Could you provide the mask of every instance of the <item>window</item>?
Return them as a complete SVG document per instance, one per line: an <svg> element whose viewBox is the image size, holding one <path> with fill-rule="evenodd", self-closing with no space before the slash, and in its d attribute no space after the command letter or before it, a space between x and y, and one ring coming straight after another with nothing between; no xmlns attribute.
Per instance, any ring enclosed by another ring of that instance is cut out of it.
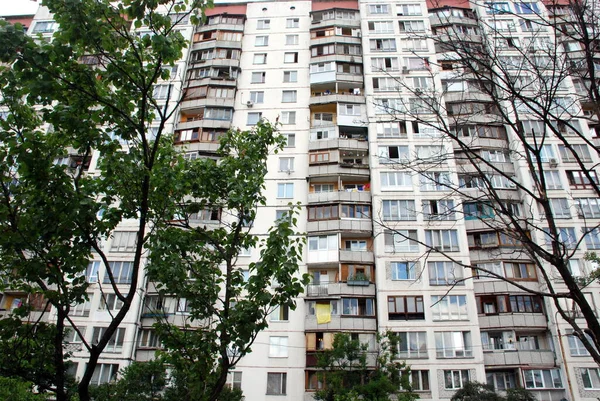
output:
<svg viewBox="0 0 600 401"><path fill-rule="evenodd" d="M413 190L412 182L412 178L410 172L396 171L390 172L380 172L381 182L381 190Z"/></svg>
<svg viewBox="0 0 600 401"><path fill-rule="evenodd" d="M596 198L579 198L574 200L577 206L578 214L579 218L600 218L600 199Z"/></svg>
<svg viewBox="0 0 600 401"><path fill-rule="evenodd" d="M424 320L425 318L423 304L423 296L390 296L388 299L388 306L389 320Z"/></svg>
<svg viewBox="0 0 600 401"><path fill-rule="evenodd" d="M114 282L118 284L130 284L132 279L133 271L133 262L128 262L120 261L118 262L109 262L110 270L113 276ZM111 283L111 281L108 272L106 272L104 278L104 283L107 284Z"/></svg>
<svg viewBox="0 0 600 401"><path fill-rule="evenodd" d="M137 240L137 232L115 231L113 234L110 248L110 252L135 252L136 248Z"/></svg>
<svg viewBox="0 0 600 401"><path fill-rule="evenodd" d="M562 388L562 382L560 373L560 369L536 369L534 370L523 370L523 374L525 383L525 388L530 389L557 388Z"/></svg>
<svg viewBox="0 0 600 401"><path fill-rule="evenodd" d="M400 32L407 32L424 31L425 29L425 25L424 21L420 20L416 21L399 21L399 26Z"/></svg>
<svg viewBox="0 0 600 401"><path fill-rule="evenodd" d="M459 251L458 238L458 232L455 230L425 230L425 241L427 246L433 249L440 251L450 251L454 252Z"/></svg>
<svg viewBox="0 0 600 401"><path fill-rule="evenodd" d="M414 370L410 369L410 375L408 379L412 387L412 391L430 391L429 374L429 370ZM408 373L404 372L401 374L405 375Z"/></svg>
<svg viewBox="0 0 600 401"><path fill-rule="evenodd" d="M562 189L562 185L560 177L559 171L553 170L545 170L543 173L546 186L547 189L550 190Z"/></svg>
<svg viewBox="0 0 600 401"><path fill-rule="evenodd" d="M489 2L484 4L487 9L486 12L488 14L502 14L510 12L510 8L508 3L504 2Z"/></svg>
<svg viewBox="0 0 600 401"><path fill-rule="evenodd" d="M420 4L398 4L396 7L398 17L399 16L417 16L422 15L422 9Z"/></svg>
<svg viewBox="0 0 600 401"><path fill-rule="evenodd" d="M286 141L284 147L288 148L292 148L295 147L295 141L296 137L295 133L283 133L282 135L285 137ZM282 124L291 124L288 122L289 123L285 123L282 121ZM282 119L283 121L283 112L282 114Z"/></svg>
<svg viewBox="0 0 600 401"><path fill-rule="evenodd" d="M563 218L570 219L571 217L569 201L565 198L556 198L552 199L549 199L550 207L552 211L554 218L563 219Z"/></svg>
<svg viewBox="0 0 600 401"><path fill-rule="evenodd" d="M505 277L512 279L519 280L529 280L536 279L537 277L535 265L530 263L504 262L504 269Z"/></svg>
<svg viewBox="0 0 600 401"><path fill-rule="evenodd" d="M580 368L583 383L585 390L596 390L600 389L600 368Z"/></svg>
<svg viewBox="0 0 600 401"><path fill-rule="evenodd" d="M125 334L125 328L117 328L106 345L105 352L121 352L123 346ZM106 327L94 327L93 329L92 344L98 344L102 336L103 336L107 329Z"/></svg>
<svg viewBox="0 0 600 401"><path fill-rule="evenodd" d="M286 21L286 28L299 28L299 18L287 18Z"/></svg>
<svg viewBox="0 0 600 401"><path fill-rule="evenodd" d="M571 356L586 356L590 355L588 351L585 347L582 341L575 335L572 334L567 336L569 345L570 353ZM590 336L586 335L587 339L593 344L593 340Z"/></svg>
<svg viewBox="0 0 600 401"><path fill-rule="evenodd" d="M78 344L83 342L81 335L85 337L86 328L85 326L81 327L78 327L76 328L79 330L79 334L75 329L71 328L66 328L65 330L65 334L64 341L71 344Z"/></svg>
<svg viewBox="0 0 600 401"><path fill-rule="evenodd" d="M299 35L286 35L286 45L298 45L299 43Z"/></svg>
<svg viewBox="0 0 600 401"><path fill-rule="evenodd" d="M446 331L444 332L435 332L436 350L436 356L439 358L457 358L472 357L471 331Z"/></svg>
<svg viewBox="0 0 600 401"><path fill-rule="evenodd" d="M286 391L287 373L267 373L267 390L266 395L285 395Z"/></svg>
<svg viewBox="0 0 600 401"><path fill-rule="evenodd" d="M373 22L368 22L368 27L370 32L377 33L377 34L388 33L394 33L393 22L394 21L371 21Z"/></svg>
<svg viewBox="0 0 600 401"><path fill-rule="evenodd" d="M542 303L541 299L536 296L520 295L515 295L513 296L509 296L510 306L510 310L514 313L543 313Z"/></svg>
<svg viewBox="0 0 600 401"><path fill-rule="evenodd" d="M538 14L539 12L539 8L537 3L531 2L515 2L514 5L517 14Z"/></svg>
<svg viewBox="0 0 600 401"><path fill-rule="evenodd" d="M95 368L91 379L90 384L96 386L102 384L108 383L116 380L119 369L119 364L98 364Z"/></svg>
<svg viewBox="0 0 600 401"><path fill-rule="evenodd" d="M408 146L381 146L378 148L379 162L383 164L388 164L397 163L402 161L407 162L410 158Z"/></svg>
<svg viewBox="0 0 600 401"><path fill-rule="evenodd" d="M153 89L153 98L157 100L167 99L167 98L170 94L172 89L172 85L155 85Z"/></svg>
<svg viewBox="0 0 600 401"><path fill-rule="evenodd" d="M294 171L294 157L280 157L279 160L279 171L288 172Z"/></svg>
<svg viewBox="0 0 600 401"><path fill-rule="evenodd" d="M339 107L339 113L340 115L359 116L361 115L361 109L360 105L348 104L340 104Z"/></svg>
<svg viewBox="0 0 600 401"><path fill-rule="evenodd" d="M256 104L264 103L264 91L251 91L250 94L250 101Z"/></svg>
<svg viewBox="0 0 600 401"><path fill-rule="evenodd" d="M569 146L573 149L569 149L564 145L558 145L560 155L562 162L590 162L592 161L588 146L584 144L573 144Z"/></svg>
<svg viewBox="0 0 600 401"><path fill-rule="evenodd" d="M251 83L265 83L266 76L266 72L252 72L251 79Z"/></svg>
<svg viewBox="0 0 600 401"><path fill-rule="evenodd" d="M103 294L103 295L100 302L99 309L102 310L116 311L120 310L123 304L123 302L115 295L117 294Z"/></svg>
<svg viewBox="0 0 600 401"><path fill-rule="evenodd" d="M464 285L464 282L459 281L463 279L463 270L461 266L449 261L437 261L435 262L428 262L429 279L430 285Z"/></svg>
<svg viewBox="0 0 600 401"><path fill-rule="evenodd" d="M270 27L270 20L268 19L261 19L257 21L257 29L261 30L262 29L269 29Z"/></svg>
<svg viewBox="0 0 600 401"><path fill-rule="evenodd" d="M286 83L293 83L297 82L297 71L284 71L283 82Z"/></svg>
<svg viewBox="0 0 600 401"><path fill-rule="evenodd" d="M371 66L372 72L382 72L399 71L399 63L397 57L372 57L371 60Z"/></svg>
<svg viewBox="0 0 600 401"><path fill-rule="evenodd" d="M369 205L347 204L341 204L341 218L351 218L366 219L371 218L371 209Z"/></svg>
<svg viewBox="0 0 600 401"><path fill-rule="evenodd" d="M595 229L589 230L589 232L586 228L587 233L585 235L585 241L587 249L590 250L600 249L600 229L596 228Z"/></svg>
<svg viewBox="0 0 600 401"><path fill-rule="evenodd" d="M454 390L462 388L470 379L469 376L469 370L444 370L444 376L445 388L449 390Z"/></svg>
<svg viewBox="0 0 600 401"><path fill-rule="evenodd" d="M417 241L418 239L416 230L395 230L393 231L385 231L384 235L385 249L386 252L419 252L419 245Z"/></svg>
<svg viewBox="0 0 600 401"><path fill-rule="evenodd" d="M230 371L227 376L226 386L233 389L240 389L241 391L242 377L242 372Z"/></svg>
<svg viewBox="0 0 600 401"><path fill-rule="evenodd" d="M455 220L454 204L454 200L444 199L440 200L423 200L422 205L424 219L429 220Z"/></svg>
<svg viewBox="0 0 600 401"><path fill-rule="evenodd" d="M416 270L417 262L391 262L390 265L392 280L396 281L401 280L416 280Z"/></svg>
<svg viewBox="0 0 600 401"><path fill-rule="evenodd" d="M266 64L267 56L267 54L265 53L256 53L255 55L254 53L253 64L257 65L262 64Z"/></svg>
<svg viewBox="0 0 600 401"><path fill-rule="evenodd" d="M468 319L466 296L464 295L453 295L439 296L431 296L433 320L463 320Z"/></svg>
<svg viewBox="0 0 600 401"><path fill-rule="evenodd" d="M89 316L90 313L91 305L92 294L86 294L86 299L85 299L80 303L76 304L72 304L70 310L69 315L72 316Z"/></svg>
<svg viewBox="0 0 600 401"><path fill-rule="evenodd" d="M277 198L293 198L294 187L294 183L278 183L277 186Z"/></svg>
<svg viewBox="0 0 600 401"><path fill-rule="evenodd" d="M396 51L396 44L395 39L371 39L370 42L370 50L376 52L387 52Z"/></svg>
<svg viewBox="0 0 600 401"><path fill-rule="evenodd" d="M160 341L157 334L156 334L155 330L151 329L140 329L139 335L138 346L141 348L157 348L161 346Z"/></svg>
<svg viewBox="0 0 600 401"><path fill-rule="evenodd" d="M256 36L255 42L255 46L257 47L268 46L268 41L269 37L267 36Z"/></svg>
<svg viewBox="0 0 600 401"><path fill-rule="evenodd" d="M495 371L491 372L486 372L486 378L487 384L492 387L497 391L504 391L507 389L516 388L517 384L516 375L514 371Z"/></svg>
<svg viewBox="0 0 600 401"><path fill-rule="evenodd" d="M297 91L295 90L284 90L282 93L282 103L295 103L297 100Z"/></svg>
<svg viewBox="0 0 600 401"><path fill-rule="evenodd" d="M295 124L296 122L296 111L283 111L281 114L281 118L280 120L283 125L288 125ZM288 146L291 147L293 146Z"/></svg>
<svg viewBox="0 0 600 401"><path fill-rule="evenodd" d="M339 217L338 214L339 207L336 203L336 205L330 205L308 206L308 221L337 219Z"/></svg>
<svg viewBox="0 0 600 401"><path fill-rule="evenodd" d="M328 163L330 159L330 154L327 152L318 152L316 153L309 153L309 164Z"/></svg>
<svg viewBox="0 0 600 401"><path fill-rule="evenodd" d="M356 252L362 252L367 251L367 241L365 240L347 240L345 241L344 242L344 250L346 250Z"/></svg>
<svg viewBox="0 0 600 401"><path fill-rule="evenodd" d="M356 298L342 298L342 315L351 316L374 316L374 299Z"/></svg>
<svg viewBox="0 0 600 401"><path fill-rule="evenodd" d="M270 321L273 322L288 321L289 319L289 309L287 305L283 306L278 306L271 312L270 317Z"/></svg>
<svg viewBox="0 0 600 401"><path fill-rule="evenodd" d="M281 358L288 357L288 337L278 336L269 336L269 357L277 358Z"/></svg>
<svg viewBox="0 0 600 401"><path fill-rule="evenodd" d="M369 14L389 14L390 10L389 9L389 5L385 4L378 4L374 5L369 5Z"/></svg>
<svg viewBox="0 0 600 401"><path fill-rule="evenodd" d="M424 172L419 175L420 187L421 191L446 191L453 188L453 184L450 172ZM425 159L420 162L426 162L429 160ZM431 148L427 146L422 148L429 149Z"/></svg>
<svg viewBox="0 0 600 401"><path fill-rule="evenodd" d="M284 63L298 63L298 52L287 52L285 53L284 54Z"/></svg>
<svg viewBox="0 0 600 401"><path fill-rule="evenodd" d="M94 283L98 282L98 272L101 262L99 261L93 261L88 264L88 265L85 272L86 280L89 283Z"/></svg>
<svg viewBox="0 0 600 401"><path fill-rule="evenodd" d="M396 334L398 341L398 358L428 358L427 347L427 332L398 332Z"/></svg>
<svg viewBox="0 0 600 401"><path fill-rule="evenodd" d="M415 200L383 200L383 221L409 221L416 220Z"/></svg>
<svg viewBox="0 0 600 401"><path fill-rule="evenodd" d="M247 125L255 125L259 122L262 117L262 112L249 112L247 116Z"/></svg>
<svg viewBox="0 0 600 401"><path fill-rule="evenodd" d="M37 21L35 25L33 30L32 33L48 33L52 32L56 29L57 25L58 24L54 21Z"/></svg>
<svg viewBox="0 0 600 401"><path fill-rule="evenodd" d="M392 122L390 123L377 123L377 138L407 138L406 123L404 122Z"/></svg>

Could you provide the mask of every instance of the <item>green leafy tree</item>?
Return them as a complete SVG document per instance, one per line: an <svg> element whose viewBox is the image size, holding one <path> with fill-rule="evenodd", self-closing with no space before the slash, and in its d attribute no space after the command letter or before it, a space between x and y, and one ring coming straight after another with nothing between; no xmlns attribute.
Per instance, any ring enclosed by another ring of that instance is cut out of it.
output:
<svg viewBox="0 0 600 401"><path fill-rule="evenodd" d="M90 286L84 274L91 259L100 260L105 274L104 281L95 285L114 294L123 306L110 320L98 341L91 343L82 336L82 346L89 356L77 390L80 401L90 400L90 383L103 351L128 314L142 279L147 249L164 254L152 258L148 270L164 293L186 295L191 303L196 338L187 338L194 330L181 330L167 322L158 323L165 343L165 357L189 379L195 394L208 394L207 399L217 398L236 359L229 359L227 350L236 349L242 357L265 322L265 315L278 304L292 307L305 279L296 275L301 243L292 238L294 221L281 222L262 242L249 234L245 222L251 222L259 205L265 202L260 193L263 188L266 155L282 144L271 124L260 124L253 134L232 131L221 145L222 167L203 160L184 161L166 129L181 99L169 91L166 101L154 97L155 84L173 81L168 67L180 60L187 43L176 26L180 21L199 12L210 3L199 0L118 1L94 0L68 1L44 0L59 27L50 42L26 36L21 27L0 22L0 106L9 113L0 122L0 259L2 288L24 292L23 305L14 311L13 325L27 319L31 327L40 325L51 308L54 317L47 330L19 328L26 337L18 340L33 352L20 354L2 367L4 376L24 377L59 401L71 399L71 381L66 373L71 355L63 340L69 329L79 331L70 314L74 305L84 302ZM132 257L131 280L128 286L119 285L103 245L122 221L135 233L136 241ZM167 222L205 207L223 207L233 220L212 231L188 226L174 227ZM249 268L256 277L245 283L235 264L240 249L254 246L261 249L261 260ZM14 346L9 322L0 329L1 347ZM95 151L102 156L93 172L84 171ZM281 285L273 291L266 291L274 278ZM55 162L68 156L72 161L66 165ZM188 274L202 279L187 283ZM189 347L182 349L178 345L183 339ZM144 26L143 33L132 30Z"/></svg>
<svg viewBox="0 0 600 401"><path fill-rule="evenodd" d="M404 362L397 359L397 337L392 333L377 334L377 351L370 351L367 344L361 344L359 340L352 339L350 334L344 333L335 334L331 349L322 351L317 357L317 367L320 381L324 383L324 388L319 390L315 394L315 399L325 401L353 401L357 400L380 401L394 399L402 401L411 401L419 398L417 394L412 391L408 377L410 369Z"/></svg>
<svg viewBox="0 0 600 401"><path fill-rule="evenodd" d="M18 379L3 377L0 376L0 399L4 400L19 401L46 401L48 397L42 394L37 394L33 392L33 384L29 382L24 382Z"/></svg>
<svg viewBox="0 0 600 401"><path fill-rule="evenodd" d="M464 386L455 393L451 399L451 401L532 401L536 400L535 396L528 390L521 388L508 389L505 396L497 393L492 386L491 386L477 382L467 382Z"/></svg>

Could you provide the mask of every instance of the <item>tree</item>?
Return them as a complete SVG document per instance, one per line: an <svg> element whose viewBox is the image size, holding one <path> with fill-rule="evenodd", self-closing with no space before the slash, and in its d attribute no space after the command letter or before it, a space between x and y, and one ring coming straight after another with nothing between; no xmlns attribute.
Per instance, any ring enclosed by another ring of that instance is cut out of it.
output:
<svg viewBox="0 0 600 401"><path fill-rule="evenodd" d="M376 103L382 121L412 120L420 135L432 138L431 146L405 158L381 154L379 162L388 163L418 176L422 190L444 191L446 197L432 207L424 207L424 218L433 224L441 220L455 220L457 215L477 222L477 228L486 235L470 235L473 261L469 264L454 256L451 247L438 246L433 238L417 241L428 250L424 257L433 254L442 255L459 266L447 285L459 285L471 276L460 273L464 269L472 270L475 276L505 280L516 288L549 301L583 344L595 361L600 364L600 323L584 291L595 282L595 271L583 280L576 278L569 260L583 257L583 248L596 249L600 236L597 214L591 210L600 192L596 171L597 148L586 126L597 128L600 99L595 66L599 26L593 2L575 0L568 3L537 4L526 10L517 8L497 9L494 3L474 3L480 18L469 10L456 10L478 24L466 26L455 23L451 11L442 3L429 8L435 16L432 33L413 33L413 38L428 41L437 48L437 61L421 58L420 70L429 76L417 88L405 79L390 75L406 95L394 102L386 100ZM521 283L519 272L509 274L477 261L495 261L503 258L526 260L524 278L537 277L542 285L535 287ZM576 191L558 192L561 173L555 169L561 160L571 166L564 179ZM381 221L382 226L404 241L415 241L389 222ZM565 226L561 218L580 215L580 232ZM527 34L525 38L515 38L516 25ZM458 174L448 173L455 167Z"/></svg>
<svg viewBox="0 0 600 401"><path fill-rule="evenodd" d="M100 358L129 313L145 273L147 250L178 249L181 258L164 273L157 270L175 251L164 252L165 261L155 256L148 266L155 280L178 278L174 283L164 283L164 291L183 288L191 304L193 319L210 319L203 309L205 300L217 301L222 289L225 302L211 309L222 321L202 322L206 343L196 342L199 351L190 358L215 372L205 390L214 400L224 385L228 369L233 366L225 350L234 346L245 354L258 331L265 327L265 314L276 305L293 306L304 279L296 276L300 240L290 239L293 232L293 219L275 227L264 244L261 261L253 265L257 275L270 272L269 280L242 282L242 275L235 267L236 256L243 247L260 246L257 237L248 233L257 206L264 201L260 194L264 180L266 155L282 144L274 126L260 123L251 142L249 133L231 132L221 146L220 154L224 159L223 170L204 160L185 161L173 144L169 129L181 98L178 78L170 72L188 44L177 28L189 17L197 24L197 14L210 3L194 0L125 1L119 2L45 0L46 5L59 25L50 42L24 35L22 27L0 22L0 106L8 113L0 121L0 263L2 267L2 289L23 292L13 313L12 323L0 326L3 347L25 342L34 353L13 358L14 364L3 366L3 374L30 379L41 392L51 392L58 401L71 399L70 380L67 374L71 352L64 339L73 330L89 356L77 390L80 401L90 400L90 384ZM89 288L99 288L103 304L108 304L108 294L114 295L122 307L110 315L109 325L95 335L93 341L86 340L72 315L77 305L85 304ZM232 215L213 231L185 224L177 229L171 223L203 208L222 207ZM105 243L123 223L132 235L129 270L113 264ZM188 266L211 278L188 287L183 284ZM28 321L19 328L27 337L12 341L11 325L20 325L22 320ZM219 192L224 188L205 189L207 182L226 182L230 192ZM280 287L272 293L266 290L272 276L278 279ZM256 295L255 304L242 300L242 294ZM166 95L155 92L157 83L168 88ZM166 350L179 336L165 337ZM173 352L167 353L172 363L183 357ZM230 306L236 298L240 305L235 312ZM285 246L291 249L288 257L281 249ZM98 280L98 271L104 271L104 280ZM46 324L50 309L53 321ZM221 261L227 268L220 274ZM199 259L208 263L197 267Z"/></svg>
<svg viewBox="0 0 600 401"><path fill-rule="evenodd" d="M493 387L477 382L467 382L464 386L455 393L451 399L451 401L535 401L535 396L528 391L522 388L508 389L505 396L496 393Z"/></svg>
<svg viewBox="0 0 600 401"><path fill-rule="evenodd" d="M397 337L389 332L382 335L377 334L377 351L370 350L368 344L361 344L358 339L352 339L351 335L346 333L337 333L334 337L332 348L321 352L317 357L318 376L324 387L315 393L315 399L326 401L355 401L360 399L374 401L389 400L391 396L398 400L408 401L418 399L418 395L412 391L409 379L410 371L406 364L397 359Z"/></svg>

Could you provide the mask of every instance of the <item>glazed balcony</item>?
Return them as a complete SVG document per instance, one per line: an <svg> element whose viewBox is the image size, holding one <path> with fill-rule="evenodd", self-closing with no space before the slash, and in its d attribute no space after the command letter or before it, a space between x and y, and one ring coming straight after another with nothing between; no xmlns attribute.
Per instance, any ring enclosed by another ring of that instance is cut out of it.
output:
<svg viewBox="0 0 600 401"><path fill-rule="evenodd" d="M235 99L233 98L217 98L206 97L200 98L187 100L183 100L180 105L180 108L182 111L213 106L214 107L227 107L232 108L234 107Z"/></svg>
<svg viewBox="0 0 600 401"><path fill-rule="evenodd" d="M310 45L315 46L334 43L337 44L346 44L361 45L361 37L357 36L343 35L330 35L332 36L316 37L311 39Z"/></svg>
<svg viewBox="0 0 600 401"><path fill-rule="evenodd" d="M367 140L347 139L336 138L334 139L325 139L317 140L309 142L309 151L313 151L329 149L347 149L361 151L368 151L369 147Z"/></svg>
<svg viewBox="0 0 600 401"><path fill-rule="evenodd" d="M218 67L225 67L227 68L232 67L238 69L240 66L240 59L214 58L211 59L203 59L190 62L190 68L207 67L211 66Z"/></svg>
<svg viewBox="0 0 600 401"><path fill-rule="evenodd" d="M327 91L320 93L314 93L310 98L309 103L312 107L312 105L319 105L331 103L342 103L361 104L365 104L366 102L365 96L358 94L354 94L346 92L335 93L331 93Z"/></svg>
<svg viewBox="0 0 600 401"><path fill-rule="evenodd" d="M310 73L310 83L311 85L323 83L332 83L336 82L341 83L347 82L346 83L358 84L362 87L364 80L363 74L358 74L338 72L335 70L329 70L331 71L313 72Z"/></svg>
<svg viewBox="0 0 600 401"><path fill-rule="evenodd" d="M330 331L373 331L377 330L376 320L375 316L366 317L362 316L346 316L332 315L329 323L318 324L316 316L309 315L305 317L305 331L313 331L317 330Z"/></svg>
<svg viewBox="0 0 600 401"><path fill-rule="evenodd" d="M547 323L546 316L542 313L505 313L501 314L480 316L478 318L479 324L482 329L496 329L519 328L532 328L547 329Z"/></svg>
<svg viewBox="0 0 600 401"><path fill-rule="evenodd" d="M227 40L213 39L211 40L207 40L193 43L191 47L190 51L203 50L215 48L242 49L242 41L235 41Z"/></svg>
<svg viewBox="0 0 600 401"><path fill-rule="evenodd" d="M237 84L236 82L236 78L232 77L208 76L196 79L192 79L186 80L186 84L190 87L203 86L203 85L212 86L224 86L231 87L235 88Z"/></svg>
<svg viewBox="0 0 600 401"><path fill-rule="evenodd" d="M443 16L441 17L437 15L430 15L429 20L432 28L437 26L458 25L465 25L478 26L478 22L477 19L464 16L463 17L455 16Z"/></svg>
<svg viewBox="0 0 600 401"><path fill-rule="evenodd" d="M340 26L354 28L360 28L360 18L352 19L345 19L339 18L341 19L329 19L323 20L321 19L312 21L310 29L313 31L317 29L329 27L334 26Z"/></svg>
<svg viewBox="0 0 600 401"><path fill-rule="evenodd" d="M197 28L196 31L197 33L201 33L213 31L224 31L243 32L245 24L235 24L219 23L216 24L204 25Z"/></svg>

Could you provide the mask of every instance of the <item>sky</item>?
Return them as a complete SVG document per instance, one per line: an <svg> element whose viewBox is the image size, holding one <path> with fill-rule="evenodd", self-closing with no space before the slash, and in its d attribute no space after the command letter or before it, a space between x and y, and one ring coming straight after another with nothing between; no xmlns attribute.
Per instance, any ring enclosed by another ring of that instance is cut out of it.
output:
<svg viewBox="0 0 600 401"><path fill-rule="evenodd" d="M13 15L34 14L39 6L38 2L30 0L0 0L0 15Z"/></svg>

